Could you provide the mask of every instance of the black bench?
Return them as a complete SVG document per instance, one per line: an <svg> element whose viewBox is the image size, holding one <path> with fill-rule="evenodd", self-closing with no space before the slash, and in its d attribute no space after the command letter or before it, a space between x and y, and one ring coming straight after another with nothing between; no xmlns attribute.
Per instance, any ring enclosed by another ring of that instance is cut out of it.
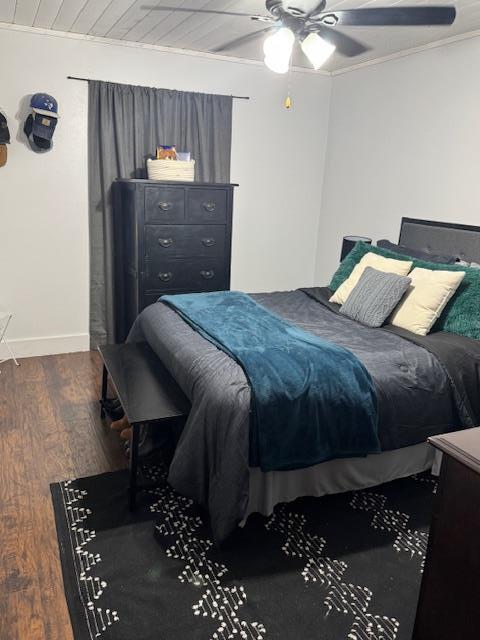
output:
<svg viewBox="0 0 480 640"><path fill-rule="evenodd" d="M98 348L103 361L101 408L101 418L105 417L104 405L107 400L107 390L109 377L132 429L130 448L130 467L129 500L130 508L135 508L137 492L154 487L151 483L138 484L138 455L140 428L147 423L169 421L189 414L190 406L188 400L160 360L146 342L128 344L104 345Z"/></svg>

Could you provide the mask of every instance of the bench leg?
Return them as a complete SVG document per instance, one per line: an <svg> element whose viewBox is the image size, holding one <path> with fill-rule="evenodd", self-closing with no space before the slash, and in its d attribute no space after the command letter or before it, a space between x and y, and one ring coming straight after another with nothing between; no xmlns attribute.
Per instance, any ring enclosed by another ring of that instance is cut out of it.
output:
<svg viewBox="0 0 480 640"><path fill-rule="evenodd" d="M129 506L131 510L135 509L136 505L137 482L138 476L138 451L140 436L141 423L135 423L131 425L132 429L132 435L130 445L130 474L129 497Z"/></svg>
<svg viewBox="0 0 480 640"><path fill-rule="evenodd" d="M108 379L108 370L104 364L102 374L102 387L100 405L101 405L100 414L101 419L104 419L106 414L104 407L104 403L107 397Z"/></svg>

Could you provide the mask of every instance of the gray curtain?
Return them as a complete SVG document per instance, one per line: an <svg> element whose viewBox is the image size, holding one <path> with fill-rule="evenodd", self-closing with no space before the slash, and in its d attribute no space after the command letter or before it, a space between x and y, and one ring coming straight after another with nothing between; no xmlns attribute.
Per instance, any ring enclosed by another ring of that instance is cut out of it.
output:
<svg viewBox="0 0 480 640"><path fill-rule="evenodd" d="M114 341L113 223L111 189L113 181L117 178L146 178L146 158L154 156L158 144L175 144L178 150L191 152L196 162L196 180L208 182L229 182L232 120L232 97L160 89L93 81L89 81L89 212L90 234L90 324L91 346Z"/></svg>

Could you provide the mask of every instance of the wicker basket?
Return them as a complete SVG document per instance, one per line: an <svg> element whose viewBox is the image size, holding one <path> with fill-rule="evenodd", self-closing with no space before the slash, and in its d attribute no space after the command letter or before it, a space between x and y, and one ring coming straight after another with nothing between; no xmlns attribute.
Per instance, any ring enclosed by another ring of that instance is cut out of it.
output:
<svg viewBox="0 0 480 640"><path fill-rule="evenodd" d="M175 181L194 182L194 175L195 161L159 160L147 159L147 174L149 179L156 180Z"/></svg>

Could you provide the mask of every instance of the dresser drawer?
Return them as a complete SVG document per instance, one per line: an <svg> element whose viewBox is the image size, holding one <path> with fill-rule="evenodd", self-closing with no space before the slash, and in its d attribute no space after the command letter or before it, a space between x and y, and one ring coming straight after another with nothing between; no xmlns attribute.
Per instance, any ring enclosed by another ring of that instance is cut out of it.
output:
<svg viewBox="0 0 480 640"><path fill-rule="evenodd" d="M222 225L146 225L145 230L146 256L153 265L156 261L171 257L221 257L225 254L226 242L226 227Z"/></svg>
<svg viewBox="0 0 480 640"><path fill-rule="evenodd" d="M169 187L147 187L145 190L145 222L168 223L180 223L184 222L185 216L185 192L183 188Z"/></svg>
<svg viewBox="0 0 480 640"><path fill-rule="evenodd" d="M140 308L142 310L146 307L158 302L159 298L163 295L167 293L170 295L172 295L186 292L181 289L179 290L159 291L144 294L141 299Z"/></svg>
<svg viewBox="0 0 480 640"><path fill-rule="evenodd" d="M186 219L188 223L211 224L225 223L227 216L227 195L228 193L226 189L199 189L189 189L187 197L187 212Z"/></svg>
<svg viewBox="0 0 480 640"><path fill-rule="evenodd" d="M228 285L226 275L225 260L221 258L168 258L161 261L155 261L147 260L147 270L145 286L148 291L170 291L174 290L195 291L209 291L226 289Z"/></svg>

